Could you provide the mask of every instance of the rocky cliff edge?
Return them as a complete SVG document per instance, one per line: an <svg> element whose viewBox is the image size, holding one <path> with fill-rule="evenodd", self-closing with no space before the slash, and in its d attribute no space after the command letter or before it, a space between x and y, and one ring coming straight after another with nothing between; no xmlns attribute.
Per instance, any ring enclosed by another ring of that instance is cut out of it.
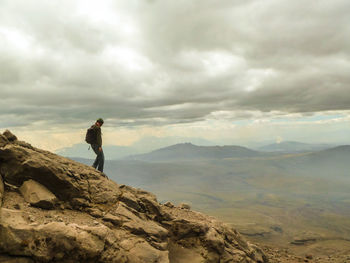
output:
<svg viewBox="0 0 350 263"><path fill-rule="evenodd" d="M43 150L38 149L25 142L19 140L9 131L5 131L0 137L0 262L92 262L145 263L194 263L205 262L209 263L244 262L267 262L265 255L258 247L245 241L237 231L213 218L191 210L187 206L177 207L169 204L161 205L154 195L145 191L116 183L106 178L93 168Z"/></svg>

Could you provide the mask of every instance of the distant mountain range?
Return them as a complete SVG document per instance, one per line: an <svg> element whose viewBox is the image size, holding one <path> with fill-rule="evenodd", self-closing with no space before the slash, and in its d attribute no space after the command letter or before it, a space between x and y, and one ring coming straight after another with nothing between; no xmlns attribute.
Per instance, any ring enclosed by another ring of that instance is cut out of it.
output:
<svg viewBox="0 0 350 263"><path fill-rule="evenodd" d="M179 143L192 142L199 145L214 145L214 143L203 139L195 138L189 138L172 136L170 137L164 137L160 138L156 137L146 137L140 140L129 146L124 146L108 145L103 147L106 159L114 160L123 158L128 156L146 153L160 148L167 147L174 144ZM70 147L65 147L57 150L54 152L65 157L70 157L87 158L89 159L94 158L94 154L92 150L88 151L89 145L85 143L80 143L74 145Z"/></svg>
<svg viewBox="0 0 350 263"><path fill-rule="evenodd" d="M292 153L312 151L318 151L333 147L335 146L328 144L311 144L292 141L285 141L285 142L269 144L258 148L257 150L267 152L279 152Z"/></svg>
<svg viewBox="0 0 350 263"><path fill-rule="evenodd" d="M212 159L235 158L254 157L261 156L262 153L244 147L238 146L197 146L191 143L185 143L181 144L178 144L167 147L153 151L149 153L131 156L124 159L131 160L135 160L156 162L173 161L188 161L197 160Z"/></svg>
<svg viewBox="0 0 350 263"><path fill-rule="evenodd" d="M255 149L251 149L244 147L231 145L223 146L216 146L211 142L199 139L192 138L168 137L168 141L164 138L156 138L150 137L150 138L142 140L130 146L116 146L110 145L104 146L104 150L106 158L112 160L128 158L129 159L151 161L186 160L209 158L209 159L226 158L249 157L263 155L267 153L290 153L313 152L335 147L329 144L311 144L299 142L289 141L279 143L269 144ZM56 153L66 157L74 157L91 159L95 156L92 150L89 151L86 142L57 150ZM186 142L186 140L191 142L193 143Z"/></svg>

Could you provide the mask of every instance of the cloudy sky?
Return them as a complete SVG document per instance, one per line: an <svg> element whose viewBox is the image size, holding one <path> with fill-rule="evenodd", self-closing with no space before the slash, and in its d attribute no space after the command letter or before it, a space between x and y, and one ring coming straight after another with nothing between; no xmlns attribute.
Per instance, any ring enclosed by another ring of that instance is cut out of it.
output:
<svg viewBox="0 0 350 263"><path fill-rule="evenodd" d="M309 142L350 143L350 0L291 1L287 0L132 0L125 1L55 0L0 0L0 130L10 129L20 137L37 146L52 150L82 142L86 128L99 116L105 119L104 134L105 144L131 145L144 138L154 137L161 138L168 137L199 138L220 144L244 144L250 142L295 140Z"/></svg>

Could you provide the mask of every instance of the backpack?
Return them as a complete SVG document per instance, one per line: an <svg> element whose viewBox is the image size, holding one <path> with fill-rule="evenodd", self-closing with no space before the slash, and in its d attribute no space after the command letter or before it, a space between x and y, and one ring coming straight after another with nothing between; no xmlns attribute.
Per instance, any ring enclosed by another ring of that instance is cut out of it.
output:
<svg viewBox="0 0 350 263"><path fill-rule="evenodd" d="M89 129L88 128L86 133L85 140L88 144L90 144L96 143L96 131L92 125Z"/></svg>

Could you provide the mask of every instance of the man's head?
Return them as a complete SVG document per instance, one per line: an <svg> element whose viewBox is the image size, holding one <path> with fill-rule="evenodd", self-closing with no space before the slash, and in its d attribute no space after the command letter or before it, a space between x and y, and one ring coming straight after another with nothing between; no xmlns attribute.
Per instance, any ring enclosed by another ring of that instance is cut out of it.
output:
<svg viewBox="0 0 350 263"><path fill-rule="evenodd" d="M100 119L97 119L96 124L99 124L97 125L102 126L104 122L102 118L98 118Z"/></svg>

